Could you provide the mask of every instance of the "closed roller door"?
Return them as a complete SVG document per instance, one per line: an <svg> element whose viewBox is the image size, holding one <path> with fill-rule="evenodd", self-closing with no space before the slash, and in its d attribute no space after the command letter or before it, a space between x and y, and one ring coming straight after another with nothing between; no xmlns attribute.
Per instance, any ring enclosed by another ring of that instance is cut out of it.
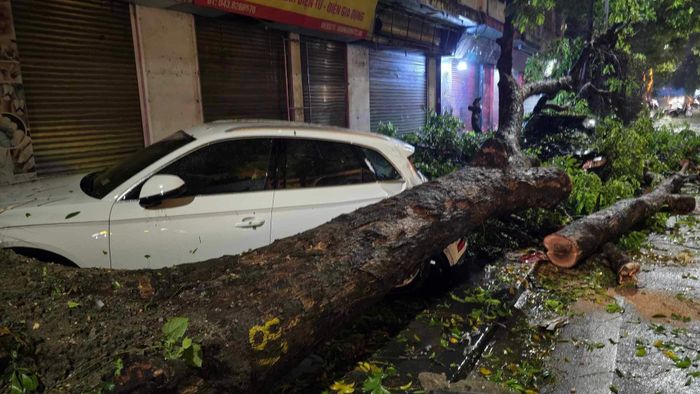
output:
<svg viewBox="0 0 700 394"><path fill-rule="evenodd" d="M31 130L38 173L42 175L97 170L110 165L143 146L143 133L129 7L127 3L117 1L95 0L13 0L12 5Z"/></svg>
<svg viewBox="0 0 700 394"><path fill-rule="evenodd" d="M401 134L419 131L425 123L427 100L426 85L426 60L424 54L413 52L386 50L370 50L370 114L371 130L376 131L380 121L393 123Z"/></svg>
<svg viewBox="0 0 700 394"><path fill-rule="evenodd" d="M343 127L347 127L347 118L346 45L342 43L307 37L301 37L301 50L303 77L303 85L305 116L306 122Z"/></svg>
<svg viewBox="0 0 700 394"><path fill-rule="evenodd" d="M224 119L245 118L287 119L286 93L285 88L284 37L282 32L266 29L257 22L240 19L236 17L215 18L196 17L196 28L204 121L210 121Z"/></svg>

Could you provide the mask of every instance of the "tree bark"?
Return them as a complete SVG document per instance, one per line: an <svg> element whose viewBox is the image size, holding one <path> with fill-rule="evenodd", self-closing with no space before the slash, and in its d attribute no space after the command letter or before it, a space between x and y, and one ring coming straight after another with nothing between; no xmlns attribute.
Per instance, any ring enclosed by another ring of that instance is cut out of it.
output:
<svg viewBox="0 0 700 394"><path fill-rule="evenodd" d="M622 250L612 243L608 241L601 249L601 253L608 263L609 266L616 275L618 284L626 285L631 284L636 284L637 279L636 274L641 270L641 264L632 261Z"/></svg>
<svg viewBox="0 0 700 394"><path fill-rule="evenodd" d="M21 350L19 364L38 374L47 391L85 392L94 389L103 379L116 381L118 391L186 391L247 392L263 390L264 383L291 366L353 316L403 281L434 253L489 218L531 207L553 207L568 196L571 186L568 176L558 169L545 168L497 170L480 168L467 168L335 219L321 226L248 253L157 270L115 271L96 269L73 269L0 253L0 306L0 340L15 338ZM164 361L161 328L169 317L180 316L189 318L187 335L203 345L203 369L186 367L184 361ZM114 377L114 360L120 357L125 365L119 377ZM3 354L0 350L0 368L3 364Z"/></svg>
<svg viewBox="0 0 700 394"><path fill-rule="evenodd" d="M544 94L553 98L558 92L573 89L573 85L574 79L570 76L564 76L564 77L528 83L523 88L523 97L527 98L534 95Z"/></svg>
<svg viewBox="0 0 700 394"><path fill-rule="evenodd" d="M487 140L476 154L470 165L480 167L503 168L507 166L518 167L529 167L532 163L520 150L520 137L524 115L523 103L524 99L523 92L512 74L513 52L513 44L515 31L513 23L514 17L512 0L507 0L506 5L506 13L502 36L496 40L500 48L500 55L496 65L499 73L498 91L499 97L499 121L498 128L494 138Z"/></svg>
<svg viewBox="0 0 700 394"><path fill-rule="evenodd" d="M616 240L622 235L647 218L666 207L676 213L685 213L692 212L695 207L695 198L688 196L680 196L673 194L679 191L685 179L685 175L677 174L664 181L653 191L640 197L622 200L609 207L577 220L555 233L548 235L544 240L544 244L551 262L558 266L567 268L572 267L582 260L590 256L607 242Z"/></svg>

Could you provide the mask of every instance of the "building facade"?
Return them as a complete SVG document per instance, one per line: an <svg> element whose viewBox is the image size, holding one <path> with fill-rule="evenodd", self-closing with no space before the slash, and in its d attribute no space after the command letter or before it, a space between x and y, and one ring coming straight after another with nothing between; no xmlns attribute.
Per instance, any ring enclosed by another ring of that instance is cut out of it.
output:
<svg viewBox="0 0 700 394"><path fill-rule="evenodd" d="M401 133L419 132L429 110L453 112L470 127L468 107L476 96L483 98L484 129L497 128L497 47L495 43L503 17L502 3L494 0L424 0L396 1L304 0L280 2L269 0L89 0L0 0L0 66L3 94L0 123L0 183L20 182L34 177L99 170L176 131L204 122L235 118L263 118L301 121L373 131L382 122L392 122ZM516 55L516 75L524 70L524 60L536 47L522 40Z"/></svg>

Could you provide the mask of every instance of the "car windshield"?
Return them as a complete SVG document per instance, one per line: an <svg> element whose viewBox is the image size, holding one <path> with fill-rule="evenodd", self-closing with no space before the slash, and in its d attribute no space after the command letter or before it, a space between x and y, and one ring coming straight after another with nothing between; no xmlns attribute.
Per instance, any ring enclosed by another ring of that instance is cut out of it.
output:
<svg viewBox="0 0 700 394"><path fill-rule="evenodd" d="M168 154L194 140L195 138L181 130L156 143L138 151L123 160L114 166L106 170L89 174L84 177L81 181L81 187L84 192L89 195L96 198L102 198L140 171L154 162Z"/></svg>

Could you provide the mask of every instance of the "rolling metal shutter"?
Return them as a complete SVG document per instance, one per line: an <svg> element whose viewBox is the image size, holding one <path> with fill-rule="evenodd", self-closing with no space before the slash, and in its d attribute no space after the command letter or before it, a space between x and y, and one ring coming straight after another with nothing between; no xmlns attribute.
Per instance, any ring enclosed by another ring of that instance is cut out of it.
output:
<svg viewBox="0 0 700 394"><path fill-rule="evenodd" d="M304 111L306 122L343 127L347 127L347 77L346 45L342 43L303 36L301 40L301 52L303 76Z"/></svg>
<svg viewBox="0 0 700 394"><path fill-rule="evenodd" d="M393 123L401 134L415 132L421 129L425 123L427 102L426 81L426 58L422 53L390 50L377 50L371 49L369 63L370 87L370 116L371 130L376 131L380 121Z"/></svg>
<svg viewBox="0 0 700 394"><path fill-rule="evenodd" d="M97 170L110 165L143 146L143 132L129 6L126 2L103 0L13 0L12 5L29 118L38 173L42 175Z"/></svg>
<svg viewBox="0 0 700 394"><path fill-rule="evenodd" d="M266 29L258 22L245 20L237 17L210 18L197 16L196 21L196 28L204 121L238 118L288 119L285 71L284 33L278 31Z"/></svg>
<svg viewBox="0 0 700 394"><path fill-rule="evenodd" d="M443 110L450 110L454 116L459 117L464 123L467 130L473 130L471 122L472 113L469 107L477 97L482 97L480 77L481 73L480 71L481 67L478 63L468 62L465 60L453 59L448 63L443 63L443 67L450 67L451 79L448 83L450 84L450 93L449 97L443 97ZM460 70L458 64L463 61L467 68Z"/></svg>

